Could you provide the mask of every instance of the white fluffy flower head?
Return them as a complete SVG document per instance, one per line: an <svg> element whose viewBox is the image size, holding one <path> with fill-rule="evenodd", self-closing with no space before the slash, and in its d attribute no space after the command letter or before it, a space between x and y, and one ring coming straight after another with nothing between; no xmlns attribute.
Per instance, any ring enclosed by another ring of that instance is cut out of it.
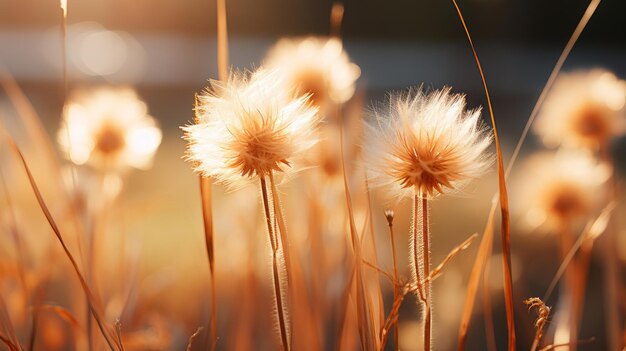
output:
<svg viewBox="0 0 626 351"><path fill-rule="evenodd" d="M303 154L317 143L316 130L319 119L316 108L310 105L308 95L295 96L292 92L283 90L279 77L275 71L259 70L254 73L233 74L227 82L211 81L211 87L196 98L196 123L183 128L188 145L187 159L194 163L196 171L234 189L244 184L252 177L264 177L274 173L283 173L295 171L294 165Z"/></svg>
<svg viewBox="0 0 626 351"><path fill-rule="evenodd" d="M465 111L465 99L463 95L451 94L448 88L427 94L421 88L412 90L405 94L391 95L388 106L383 110L376 113L374 123L368 126L365 145L368 174L372 185L386 187L394 195L411 197L415 195L430 198L446 192L460 190L465 183L482 175L492 162L492 157L485 152L493 139L480 122L480 109Z"/></svg>

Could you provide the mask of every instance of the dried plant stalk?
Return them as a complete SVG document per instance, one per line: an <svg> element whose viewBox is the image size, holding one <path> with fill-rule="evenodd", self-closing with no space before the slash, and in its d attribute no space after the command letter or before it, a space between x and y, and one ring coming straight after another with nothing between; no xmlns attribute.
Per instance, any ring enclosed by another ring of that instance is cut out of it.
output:
<svg viewBox="0 0 626 351"><path fill-rule="evenodd" d="M276 311L278 319L280 336L283 351L289 351L290 347L286 323L285 310L286 305L282 293L279 270L278 263L278 251L279 247L278 238L274 230L275 228L273 224L274 223L270 209L268 193L266 181L264 176L260 176L261 189L262 193L264 211L269 239L272 250L272 264L273 278L274 294L276 306Z"/></svg>
<svg viewBox="0 0 626 351"><path fill-rule="evenodd" d="M492 253L493 238L494 230L494 223L496 206L495 201L490 210L486 225L483 234L476 258L474 262L468 283L460 325L459 336L458 350L461 351L465 349L465 345L475 299L479 284L488 260Z"/></svg>
<svg viewBox="0 0 626 351"><path fill-rule="evenodd" d="M73 268L77 276L89 303L89 307L95 319L102 334L111 350L122 349L122 345L113 337L113 333L110 329L104 322L103 313L96 302L95 296L92 293L86 281L81 272L75 259L69 250L62 236L60 231L47 206L31 173L27 163L21 152L9 135L7 142L11 149L20 160L29 180L29 183L34 193L38 203L56 237L61 245Z"/></svg>
<svg viewBox="0 0 626 351"><path fill-rule="evenodd" d="M496 150L498 174L499 192L499 200L501 212L501 233L503 264L504 286L505 303L507 320L508 338L508 351L514 351L516 347L515 322L514 315L513 292L511 269L510 246L510 217L505 175L504 163L492 105L490 96L484 73L470 34L461 11L456 0L452 0L454 6L457 12L465 32L473 54L482 82L486 98L493 130Z"/></svg>
<svg viewBox="0 0 626 351"><path fill-rule="evenodd" d="M210 320L211 340L211 350L215 350L217 341L217 333L216 329L217 319L217 302L215 278L214 241L212 210L212 186L211 179L200 175L200 188L205 239L205 243L209 265L210 275L211 297L211 316Z"/></svg>
<svg viewBox="0 0 626 351"><path fill-rule="evenodd" d="M397 265L396 248L394 232L393 228L394 212L388 209L385 213L389 229L389 234L390 238L392 255L393 273L393 280L392 280L394 291L394 303L399 300L400 296L400 288L399 275ZM396 317L391 327L394 329L394 347L396 351L399 350L399 339L398 320ZM385 345L387 331L383 335L381 342L381 349L384 349Z"/></svg>
<svg viewBox="0 0 626 351"><path fill-rule="evenodd" d="M535 351L539 345L544 332L545 326L547 324L551 310L551 308L545 305L545 303L540 299L536 297L527 299L523 302L528 306L529 310L535 308L537 312L537 318L534 323L536 331L532 346L531 347L531 351Z"/></svg>
<svg viewBox="0 0 626 351"><path fill-rule="evenodd" d="M363 351L375 350L377 345L376 334L372 323L369 303L366 297L366 292L363 280L362 271L362 257L361 244L356 226L351 196L345 164L343 140L343 126L340 122L340 151L341 165L343 176L344 189L349 218L350 232L350 238L354 253L354 260L353 275L356 289L357 321L361 345Z"/></svg>

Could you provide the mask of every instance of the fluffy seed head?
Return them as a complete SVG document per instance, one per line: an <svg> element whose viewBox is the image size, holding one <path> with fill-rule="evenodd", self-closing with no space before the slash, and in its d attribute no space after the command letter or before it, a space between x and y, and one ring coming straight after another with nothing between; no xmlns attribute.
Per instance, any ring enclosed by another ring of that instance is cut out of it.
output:
<svg viewBox="0 0 626 351"><path fill-rule="evenodd" d="M319 119L316 107L312 107L308 101L308 95L297 96L291 91L283 90L279 75L275 71L259 70L254 73L233 74L227 82L211 81L211 87L197 97L195 124L183 127L188 145L187 159L195 164L196 171L232 187L237 187L245 183L247 178L258 176L266 176L273 172L283 173L294 170L292 163L296 162L301 155L317 143L315 133Z"/></svg>
<svg viewBox="0 0 626 351"><path fill-rule="evenodd" d="M547 152L535 154L528 159L519 173L523 178L519 179L514 190L518 201L517 205L523 214L527 226L534 228L544 225L547 229L557 229L564 224L568 224L587 219L598 209L604 197L603 184L610 175L610 168L605 165L596 163L586 152L561 151L555 154Z"/></svg>
<svg viewBox="0 0 626 351"><path fill-rule="evenodd" d="M340 40L336 38L307 37L302 39L282 39L272 48L265 59L264 66L270 69L276 69L283 75L284 81L291 89L295 89L301 94L310 93L312 101L318 106L323 107L328 103L343 103L351 98L355 90L355 82L361 74L358 66L350 61Z"/></svg>
<svg viewBox="0 0 626 351"><path fill-rule="evenodd" d="M73 93L64 109L63 122L58 134L58 139L62 149L69 159L77 165L88 164L99 169L116 170L121 170L129 166L142 169L148 168L151 164L153 156L161 141L162 135L154 119L147 114L147 105L141 101L134 90L128 87L99 87L97 88L80 90Z"/></svg>
<svg viewBox="0 0 626 351"><path fill-rule="evenodd" d="M555 83L551 92L547 97L535 124L535 131L547 146L554 147L561 145L568 147L580 147L594 149L602 148L614 137L622 135L626 132L626 81L620 80L612 73L601 69L596 69L588 71L578 71L560 76Z"/></svg>
<svg viewBox="0 0 626 351"><path fill-rule="evenodd" d="M384 110L375 113L374 123L368 125L365 145L368 174L373 185L389 187L392 193L402 196L411 196L415 194L431 198L448 191L458 190L467 182L482 175L492 162L492 157L485 152L491 143L492 137L480 123L480 109L465 111L465 96L450 93L450 88L446 88L426 94L420 87L405 94L390 95L389 104Z"/></svg>

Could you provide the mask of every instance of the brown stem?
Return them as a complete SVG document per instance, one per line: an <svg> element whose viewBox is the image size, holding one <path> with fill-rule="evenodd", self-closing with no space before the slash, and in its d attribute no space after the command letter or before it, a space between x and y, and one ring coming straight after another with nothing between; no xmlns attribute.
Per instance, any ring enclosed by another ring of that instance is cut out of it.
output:
<svg viewBox="0 0 626 351"><path fill-rule="evenodd" d="M428 201L425 195L421 198L422 220L423 267L424 276L429 278L430 272L430 240L428 218ZM432 301L430 281L426 280L424 284L424 289L426 301L425 302L424 327L424 351L431 351L432 325L432 320L431 307Z"/></svg>
<svg viewBox="0 0 626 351"><path fill-rule="evenodd" d="M391 219L388 224L389 226L389 232L391 244L393 265L393 269L394 279L393 283L394 287L394 302L398 299L400 293L399 284L399 277L397 265L396 249L395 240L393 229L393 222ZM393 324L394 332L394 345L396 351L398 351L399 347L398 343L399 337L398 322L397 318Z"/></svg>
<svg viewBox="0 0 626 351"><path fill-rule="evenodd" d="M289 351L289 346L286 326L284 314L282 294L280 284L280 276L278 270L278 263L277 258L278 244L273 225L272 216L270 211L269 200L267 190L267 185L264 176L260 176L260 180L263 200L264 211L269 238L272 248L273 279L274 283L275 303L276 301L279 322L280 334L282 345L282 349L285 351Z"/></svg>
<svg viewBox="0 0 626 351"><path fill-rule="evenodd" d="M199 176L200 186L202 209L205 238L205 245L209 264L210 276L211 300L211 319L209 324L211 336L211 350L216 350L217 334L216 328L217 322L217 309L215 275L214 241L214 235L212 215L212 186L211 179L206 177Z"/></svg>

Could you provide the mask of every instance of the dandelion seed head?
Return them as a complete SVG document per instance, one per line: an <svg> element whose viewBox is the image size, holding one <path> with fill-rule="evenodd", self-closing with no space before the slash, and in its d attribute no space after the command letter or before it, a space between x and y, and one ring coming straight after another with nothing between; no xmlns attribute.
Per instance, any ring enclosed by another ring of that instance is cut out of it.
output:
<svg viewBox="0 0 626 351"><path fill-rule="evenodd" d="M390 94L389 105L382 110L375 112L374 122L367 126L365 147L367 172L372 185L386 187L393 194L412 197L416 194L430 198L447 192L460 190L466 182L483 175L492 162L492 156L485 152L491 143L492 138L480 121L480 110L465 110L465 99L463 95L450 93L450 88L426 93L420 88L404 94Z"/></svg>
<svg viewBox="0 0 626 351"><path fill-rule="evenodd" d="M361 74L358 66L350 61L341 41L336 38L308 37L301 39L282 39L271 49L265 60L264 66L270 69L276 69L282 74L284 83L301 94L311 93L311 102L318 106L323 107L330 103L342 103L350 99L355 91L355 83Z"/></svg>
<svg viewBox="0 0 626 351"><path fill-rule="evenodd" d="M146 169L151 165L154 154L162 139L162 134L154 119L148 115L146 104L140 100L135 91L128 87L99 87L95 88L80 90L73 93L64 109L63 122L58 134L59 143L66 156L74 163L78 165L88 164L96 168L114 171L120 171L128 167Z"/></svg>
<svg viewBox="0 0 626 351"><path fill-rule="evenodd" d="M196 98L196 123L183 128L188 145L187 159L195 164L195 170L205 176L213 178L231 187L238 187L252 177L264 177L273 172L278 173L292 172L295 168L293 163L317 143L316 130L319 119L316 107L311 106L308 95L297 96L291 91L283 90L279 75L274 71L261 69L253 73L233 74L227 82L211 81L211 87Z"/></svg>
<svg viewBox="0 0 626 351"><path fill-rule="evenodd" d="M557 79L551 92L548 96L534 126L535 132L539 135L546 146L553 147L559 146L595 149L603 147L613 138L623 135L626 131L626 82L617 78L613 73L600 69L595 69L588 71L580 71L564 74Z"/></svg>
<svg viewBox="0 0 626 351"><path fill-rule="evenodd" d="M557 153L544 152L531 156L526 162L519 174L523 175L523 179L519 179L514 190L518 194L514 197L519 199L518 206L522 211L528 225L532 228L543 226L547 229L558 229L563 223L574 223L586 219L598 210L604 196L602 184L608 179L611 171L606 165L600 164L593 160L591 156L583 152L561 151Z"/></svg>

